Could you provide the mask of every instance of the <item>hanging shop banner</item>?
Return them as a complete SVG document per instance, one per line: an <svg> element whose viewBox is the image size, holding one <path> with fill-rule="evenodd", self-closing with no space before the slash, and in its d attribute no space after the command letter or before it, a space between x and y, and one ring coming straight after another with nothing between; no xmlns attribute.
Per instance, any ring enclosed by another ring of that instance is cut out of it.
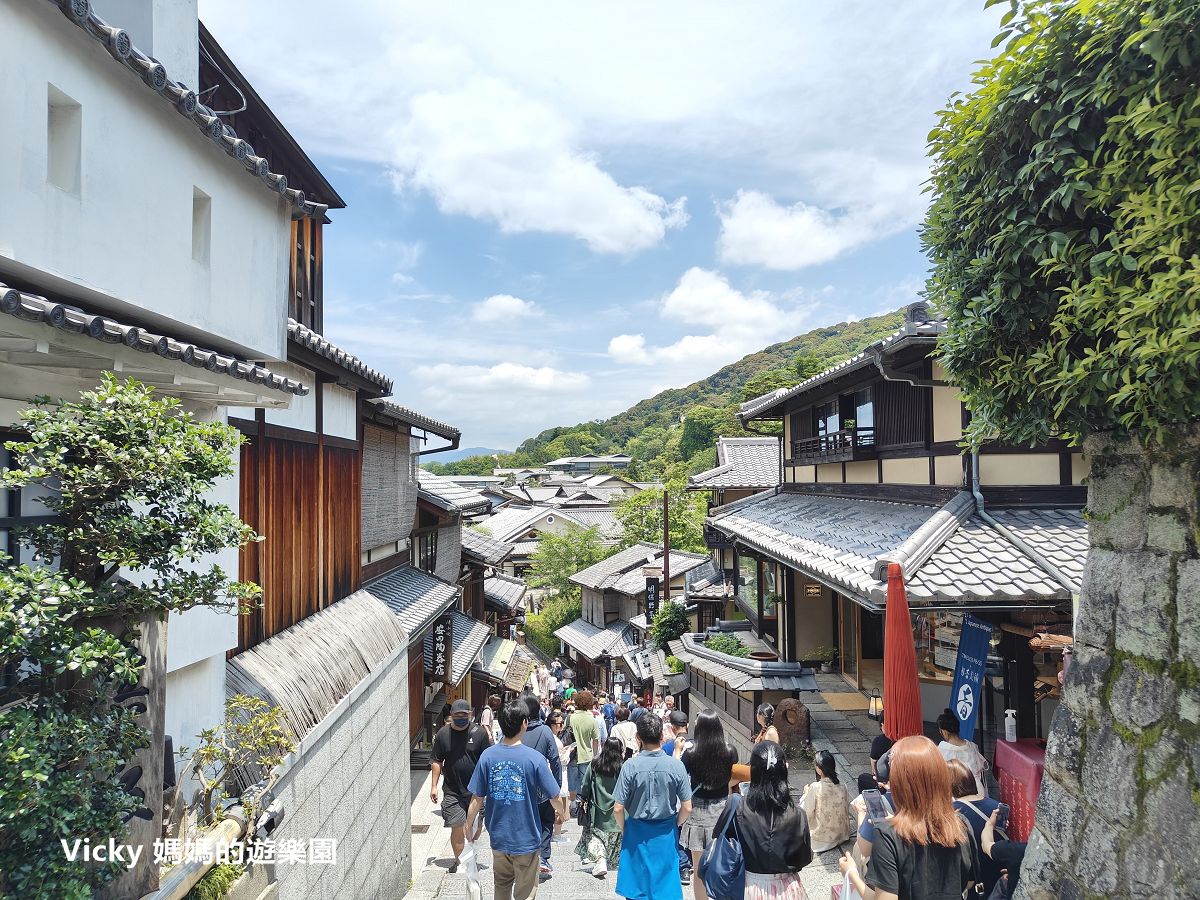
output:
<svg viewBox="0 0 1200 900"><path fill-rule="evenodd" d="M652 623L659 609L660 595L660 584L657 578L648 578L646 580L646 613L648 625Z"/></svg>
<svg viewBox="0 0 1200 900"><path fill-rule="evenodd" d="M450 612L437 619L432 630L432 659L431 674L432 680L447 683L451 680L453 656L453 617Z"/></svg>
<svg viewBox="0 0 1200 900"><path fill-rule="evenodd" d="M989 624L969 614L964 614L955 670L949 704L960 722L959 736L969 741L973 739L974 730L982 700L982 686L992 629Z"/></svg>

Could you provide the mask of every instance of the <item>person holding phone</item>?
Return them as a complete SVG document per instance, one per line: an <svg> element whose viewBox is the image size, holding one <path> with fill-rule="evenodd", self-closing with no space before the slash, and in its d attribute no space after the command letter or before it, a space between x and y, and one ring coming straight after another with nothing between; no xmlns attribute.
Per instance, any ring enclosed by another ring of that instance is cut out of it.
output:
<svg viewBox="0 0 1200 900"><path fill-rule="evenodd" d="M955 759L948 761L954 807L971 828L977 845L982 849L982 835L989 818L1003 805L994 799L981 795L977 790L977 783L971 770L960 760ZM980 873L984 888L983 896L989 897L1000 876L1000 867L986 854L980 854Z"/></svg>
<svg viewBox="0 0 1200 900"><path fill-rule="evenodd" d="M949 770L933 742L922 736L909 736L899 741L891 751L889 797L895 814L874 824L876 832L866 879L848 854L839 861L839 870L846 875L864 900L897 900L901 898L920 898L924 900L961 900L964 890L971 886L976 862L975 846L967 826L952 806Z"/></svg>
<svg viewBox="0 0 1200 900"><path fill-rule="evenodd" d="M1002 873L1000 879L1006 900L1010 900L1015 895L1019 880L1020 871L1028 843L1001 839L997 841L997 830L1003 828L1007 823L1008 808L1006 804L1000 804L998 809L990 815L983 829L980 844L984 856L992 861Z"/></svg>

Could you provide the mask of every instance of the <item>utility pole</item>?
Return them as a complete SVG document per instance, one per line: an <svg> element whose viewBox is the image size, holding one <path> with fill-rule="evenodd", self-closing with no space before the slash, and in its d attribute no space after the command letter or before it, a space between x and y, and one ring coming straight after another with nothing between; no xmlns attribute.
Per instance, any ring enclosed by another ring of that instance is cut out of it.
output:
<svg viewBox="0 0 1200 900"><path fill-rule="evenodd" d="M668 490L664 484L663 507L663 603L670 601L671 584L669 554L670 550L669 533Z"/></svg>

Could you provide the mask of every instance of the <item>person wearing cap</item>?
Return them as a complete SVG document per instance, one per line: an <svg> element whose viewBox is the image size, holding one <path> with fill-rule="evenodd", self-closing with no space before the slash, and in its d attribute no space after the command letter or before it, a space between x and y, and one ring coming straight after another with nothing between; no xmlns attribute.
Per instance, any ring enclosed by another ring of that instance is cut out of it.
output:
<svg viewBox="0 0 1200 900"><path fill-rule="evenodd" d="M668 721L664 723L664 741L662 745L663 752L668 756L681 757L687 743L688 727L688 719L686 714L679 710L673 710L668 715ZM671 736L667 738L667 727L669 723Z"/></svg>
<svg viewBox="0 0 1200 900"><path fill-rule="evenodd" d="M483 753L492 743L487 731L480 726L472 723L472 708L465 699L457 699L451 705L448 725L439 730L434 739L431 754L431 777L430 800L437 805L439 801L439 783L444 779L441 807L444 826L451 829L451 845L455 856L448 868L451 873L455 872L465 843L464 827L471 798L469 786L477 764Z"/></svg>

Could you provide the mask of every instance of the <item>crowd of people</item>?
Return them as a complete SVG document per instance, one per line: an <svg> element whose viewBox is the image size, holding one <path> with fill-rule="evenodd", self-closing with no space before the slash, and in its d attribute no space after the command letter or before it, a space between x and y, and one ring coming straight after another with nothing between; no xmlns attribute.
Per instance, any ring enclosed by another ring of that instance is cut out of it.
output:
<svg viewBox="0 0 1200 900"><path fill-rule="evenodd" d="M558 663L534 673L536 688L506 703L494 695L476 717L466 700L454 701L432 747L431 801L439 802L455 856L449 871L455 871L468 836L475 834L481 812L491 838L496 898L528 900L555 871L550 857L566 820L576 819L581 831L573 851L583 869L600 879L615 871L615 893L630 900L682 900L684 886L690 884L695 900L732 900L728 879L712 873L732 852L741 865L736 896L756 900L806 900L800 872L817 854L841 848L840 869L851 892L866 900L952 900L970 889L982 897L1011 898L1025 845L1010 841L996 823L1001 805L986 795L986 762L975 745L958 737L958 721L949 711L937 721L944 740L936 745L924 736L907 737L894 744L881 734L872 745L872 771L858 777L859 795L851 800L830 751L815 752L812 779L797 801L789 787L789 767L768 703L759 708L749 761L742 764L717 712L701 712L691 723L668 693L647 706L631 695L614 696L576 686Z"/></svg>

